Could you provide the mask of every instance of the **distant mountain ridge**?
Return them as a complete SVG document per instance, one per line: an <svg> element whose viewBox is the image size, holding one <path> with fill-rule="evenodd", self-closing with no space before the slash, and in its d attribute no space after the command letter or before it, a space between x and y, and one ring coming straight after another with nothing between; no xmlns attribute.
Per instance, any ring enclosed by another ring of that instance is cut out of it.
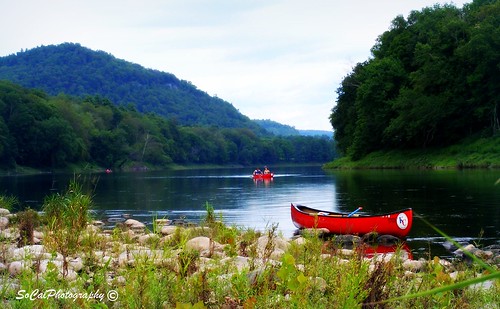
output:
<svg viewBox="0 0 500 309"><path fill-rule="evenodd" d="M333 131L315 130L299 130L294 127L287 125L285 125L269 119L261 119L257 120L253 120L269 132L273 133L274 135L283 136L295 136L299 135L306 136L326 136L333 139Z"/></svg>
<svg viewBox="0 0 500 309"><path fill-rule="evenodd" d="M263 129L246 116L242 114L231 104L217 97L213 97L198 89L188 81L181 80L172 74L145 68L139 65L119 59L103 51L94 51L75 43L62 43L64 44L38 47L0 58L0 79L5 79L19 84L25 87L41 89L52 95L63 93L74 96L98 95L107 98L117 105L132 105L139 111L144 113L153 112L170 119L174 119L184 125L195 125L234 128L248 128L254 131L264 133Z"/></svg>

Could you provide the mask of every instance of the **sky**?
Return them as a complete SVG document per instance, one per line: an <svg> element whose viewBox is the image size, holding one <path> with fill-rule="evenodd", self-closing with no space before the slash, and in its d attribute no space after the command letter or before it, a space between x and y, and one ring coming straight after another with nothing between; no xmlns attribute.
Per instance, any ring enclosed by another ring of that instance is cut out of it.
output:
<svg viewBox="0 0 500 309"><path fill-rule="evenodd" d="M0 56L6 56L26 49L67 42L78 43L87 48L104 51L120 59L139 64L145 67L174 74L177 78L191 82L199 89L230 103L243 114L253 119L269 119L303 130L333 130L328 118L336 101L336 91L344 77L348 75L356 64L372 57L370 51L379 36L390 28L391 21L400 14L406 18L411 11L438 4L452 4L459 7L472 1L404 0L155 0L132 1L128 0L0 0L0 30Z"/></svg>

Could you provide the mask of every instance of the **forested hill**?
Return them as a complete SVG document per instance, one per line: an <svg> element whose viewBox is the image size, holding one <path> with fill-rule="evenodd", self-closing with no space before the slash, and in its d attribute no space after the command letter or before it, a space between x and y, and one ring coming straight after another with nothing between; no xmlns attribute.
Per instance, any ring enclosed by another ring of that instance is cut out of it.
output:
<svg viewBox="0 0 500 309"><path fill-rule="evenodd" d="M115 168L140 168L149 167L162 168L174 164L188 165L195 164L239 165L254 166L282 163L322 163L332 160L335 156L333 140L307 136L289 136L259 135L247 128L225 128L194 126L184 126L153 113L144 114L129 106L116 106L108 99L99 96L73 97L65 95L49 96L41 90L28 89L7 81L0 81L0 170L11 170L21 166L45 170L56 168L67 169L76 166L96 166Z"/></svg>
<svg viewBox="0 0 500 309"><path fill-rule="evenodd" d="M452 5L436 6L413 12L406 18L399 16L394 19L389 30L379 36L378 41L372 49L372 58L355 66L350 74L344 78L337 91L338 95L337 103L330 117L339 150L354 160L362 158L369 153L378 151L437 148L456 143L465 138L500 135L500 0L475 0L460 9Z"/></svg>
<svg viewBox="0 0 500 309"><path fill-rule="evenodd" d="M256 131L262 131L261 127L242 114L232 105L217 97L213 97L198 89L188 81L181 80L172 74L150 69L119 59L103 51L94 51L77 44L66 43L62 44L38 47L0 58L0 80L6 79L28 88L40 88L52 96L62 93L75 96L98 95L106 98L115 104L123 106L132 104L137 110L144 113L153 112L184 125L191 125L212 126L230 128L250 128Z"/></svg>

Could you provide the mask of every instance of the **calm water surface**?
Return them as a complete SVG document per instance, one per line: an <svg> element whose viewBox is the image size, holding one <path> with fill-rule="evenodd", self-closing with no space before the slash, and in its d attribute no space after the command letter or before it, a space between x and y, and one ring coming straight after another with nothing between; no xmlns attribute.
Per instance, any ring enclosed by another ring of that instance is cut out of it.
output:
<svg viewBox="0 0 500 309"><path fill-rule="evenodd" d="M273 181L253 181L249 175L252 169L211 169L176 171L135 172L83 175L97 182L94 195L95 217L112 222L122 220L124 213L150 225L154 217L174 219L181 218L198 223L206 215L205 206L208 201L227 224L264 230L274 224L278 224L278 229L287 237L292 236L296 229L290 220L290 203L298 203L329 211L342 211L349 212L362 205L364 212L373 214L412 207L416 213L458 241L472 241L484 244L500 243L499 223L500 219L500 183L495 184L500 178L500 170L448 170L438 171L376 170L324 172L319 166L309 167L274 167L275 177ZM0 194L13 194L31 208L40 209L45 196L65 189L74 175L56 174L0 177ZM447 255L441 245L444 239L421 220L416 219L406 242L415 253L431 251L431 254Z"/></svg>

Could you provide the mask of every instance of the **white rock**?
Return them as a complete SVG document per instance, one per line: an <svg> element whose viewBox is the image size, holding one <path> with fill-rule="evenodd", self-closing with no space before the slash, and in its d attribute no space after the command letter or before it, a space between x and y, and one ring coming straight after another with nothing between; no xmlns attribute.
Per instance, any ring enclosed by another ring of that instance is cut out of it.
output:
<svg viewBox="0 0 500 309"><path fill-rule="evenodd" d="M276 249L271 253L270 258L274 260L281 260L282 257L285 253L285 251L281 249Z"/></svg>
<svg viewBox="0 0 500 309"><path fill-rule="evenodd" d="M126 239L127 238L133 239L136 235L134 231L132 230L129 230L122 232L121 235L123 237Z"/></svg>
<svg viewBox="0 0 500 309"><path fill-rule="evenodd" d="M36 259L45 258L49 258L53 255L49 253L48 253L43 245L30 245L14 249L12 252L12 259L15 260Z"/></svg>
<svg viewBox="0 0 500 309"><path fill-rule="evenodd" d="M132 229L142 229L146 227L147 226L143 223L137 220L133 219L128 219L123 223L127 226Z"/></svg>
<svg viewBox="0 0 500 309"><path fill-rule="evenodd" d="M0 229L6 229L9 224L9 219L6 217L0 217Z"/></svg>
<svg viewBox="0 0 500 309"><path fill-rule="evenodd" d="M457 271L455 271L449 274L450 278L454 281L456 281L458 277L461 274Z"/></svg>
<svg viewBox="0 0 500 309"><path fill-rule="evenodd" d="M25 270L29 269L29 266L23 261L14 261L9 264L9 268L8 268L10 276L16 276L20 274Z"/></svg>
<svg viewBox="0 0 500 309"><path fill-rule="evenodd" d="M125 277L121 276L117 276L119 277L116 277L115 281L119 284L117 285L123 286L127 283L127 279L126 281Z"/></svg>
<svg viewBox="0 0 500 309"><path fill-rule="evenodd" d="M204 250L211 251L213 248L213 251L219 251L223 250L223 246L215 241L211 241L210 238L204 236L200 236L191 239L186 242L186 248L189 249L195 250L199 252L206 251Z"/></svg>
<svg viewBox="0 0 500 309"><path fill-rule="evenodd" d="M452 267L452 263L446 260L442 259L440 259L439 261L439 265L440 264L445 267L448 268Z"/></svg>
<svg viewBox="0 0 500 309"><path fill-rule="evenodd" d="M9 229L4 229L6 230L0 230L0 237L6 239L15 239L19 237Z"/></svg>
<svg viewBox="0 0 500 309"><path fill-rule="evenodd" d="M247 257L237 256L233 258L228 257L221 260L220 259L221 264L231 263L232 265L236 267L237 270L241 272L241 271L245 269L249 269L250 263L250 258Z"/></svg>
<svg viewBox="0 0 500 309"><path fill-rule="evenodd" d="M104 226L104 222L99 220L94 220L93 222L92 220L92 225L99 227L100 227Z"/></svg>
<svg viewBox="0 0 500 309"><path fill-rule="evenodd" d="M62 261L54 260L43 260L40 262L40 266L39 271L41 274L45 274L49 271L55 271L57 272L57 276L59 279L63 279L70 281L74 281L78 276L78 274L72 268L71 270L71 265L68 265L68 269L64 273L63 265Z"/></svg>
<svg viewBox="0 0 500 309"><path fill-rule="evenodd" d="M285 251L289 248L290 244L287 240L281 237L277 236L271 239L272 241L273 242L269 243L270 241L269 236L265 235L258 238L257 243L257 252L260 257L264 257L264 255L269 254L273 255L271 254L276 250L280 250ZM273 250L270 252L266 252L266 250L270 250L269 249Z"/></svg>
<svg viewBox="0 0 500 309"><path fill-rule="evenodd" d="M462 249L465 251L467 251L472 252L476 250L477 249L473 244L469 244Z"/></svg>
<svg viewBox="0 0 500 309"><path fill-rule="evenodd" d="M156 225L160 227L167 226L171 224L171 220L167 219L156 219L155 222Z"/></svg>
<svg viewBox="0 0 500 309"><path fill-rule="evenodd" d="M15 293L20 290L20 285L12 280L13 279L6 277L8 278L0 278L0 291L5 294L3 295L7 295L10 293Z"/></svg>
<svg viewBox="0 0 500 309"><path fill-rule="evenodd" d="M404 278L412 279L416 277L416 274L414 272L406 270L405 272L404 270Z"/></svg>
<svg viewBox="0 0 500 309"><path fill-rule="evenodd" d="M9 210L4 208L0 208L0 216L5 216L10 214L10 211Z"/></svg>
<svg viewBox="0 0 500 309"><path fill-rule="evenodd" d="M154 241L159 239L159 236L157 234L153 234L152 233L148 234L142 235L138 237L138 242L141 244L145 244L151 241Z"/></svg>
<svg viewBox="0 0 500 309"><path fill-rule="evenodd" d="M72 269L76 272L80 271L84 266L83 264L83 260L79 257L78 257L76 258L75 258L68 260L69 266Z"/></svg>
<svg viewBox="0 0 500 309"><path fill-rule="evenodd" d="M425 264L425 262L421 260L405 260L402 265L405 270L416 272L423 270L423 268Z"/></svg>
<svg viewBox="0 0 500 309"><path fill-rule="evenodd" d="M168 226L163 226L161 229L161 234L164 235L170 235L175 233L177 229L180 229L181 227L166 225Z"/></svg>
<svg viewBox="0 0 500 309"><path fill-rule="evenodd" d="M42 239L44 238L44 233L39 231L36 231L36 229L33 233L33 235L35 238Z"/></svg>
<svg viewBox="0 0 500 309"><path fill-rule="evenodd" d="M299 237L295 239L292 242L298 245L303 245L307 243L307 240L303 237Z"/></svg>
<svg viewBox="0 0 500 309"><path fill-rule="evenodd" d="M86 227L87 234L88 233L97 233L101 231L101 228L95 225L89 224Z"/></svg>
<svg viewBox="0 0 500 309"><path fill-rule="evenodd" d="M311 277L310 279L311 285L322 292L325 292L328 286L326 280L320 277Z"/></svg>
<svg viewBox="0 0 500 309"><path fill-rule="evenodd" d="M46 273L47 271L56 270L60 273L63 266L63 264L61 260L43 259L45 260L41 260L39 265L38 272L41 273Z"/></svg>
<svg viewBox="0 0 500 309"><path fill-rule="evenodd" d="M375 256L371 259L372 261L372 263L380 262L387 263L394 259L395 256L397 256L393 253L385 253L383 254L379 254L373 255Z"/></svg>
<svg viewBox="0 0 500 309"><path fill-rule="evenodd" d="M344 248L339 250L339 253L344 256L353 256L355 253L355 251L351 249L344 249Z"/></svg>

